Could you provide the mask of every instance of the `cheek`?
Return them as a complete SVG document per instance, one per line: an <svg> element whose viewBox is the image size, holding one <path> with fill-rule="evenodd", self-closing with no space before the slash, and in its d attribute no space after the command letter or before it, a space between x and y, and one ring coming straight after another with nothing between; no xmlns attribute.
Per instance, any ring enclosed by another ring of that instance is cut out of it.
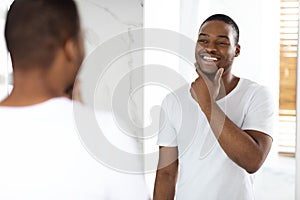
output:
<svg viewBox="0 0 300 200"><path fill-rule="evenodd" d="M235 56L235 51L232 49L226 49L228 50L224 50L223 49L222 54L226 60L233 60Z"/></svg>
<svg viewBox="0 0 300 200"><path fill-rule="evenodd" d="M198 57L199 51L199 47L200 46L196 45L195 50L195 54L196 60Z"/></svg>
<svg viewBox="0 0 300 200"><path fill-rule="evenodd" d="M201 51L199 50L203 49L203 45L202 47L198 42L195 47L195 51Z"/></svg>
<svg viewBox="0 0 300 200"><path fill-rule="evenodd" d="M195 53L196 55L199 51L199 45L196 45L195 49Z"/></svg>
<svg viewBox="0 0 300 200"><path fill-rule="evenodd" d="M225 58L224 63L224 65L232 65L233 62L235 57L233 55L229 55Z"/></svg>
<svg viewBox="0 0 300 200"><path fill-rule="evenodd" d="M200 56L198 51L195 51L195 58L197 62L200 62Z"/></svg>

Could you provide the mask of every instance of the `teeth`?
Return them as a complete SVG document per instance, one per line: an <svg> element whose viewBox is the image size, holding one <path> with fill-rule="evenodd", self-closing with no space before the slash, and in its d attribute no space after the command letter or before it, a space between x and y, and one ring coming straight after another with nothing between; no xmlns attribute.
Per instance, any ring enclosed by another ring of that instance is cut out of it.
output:
<svg viewBox="0 0 300 200"><path fill-rule="evenodd" d="M217 61L217 58L206 56L204 56L203 59L213 61Z"/></svg>

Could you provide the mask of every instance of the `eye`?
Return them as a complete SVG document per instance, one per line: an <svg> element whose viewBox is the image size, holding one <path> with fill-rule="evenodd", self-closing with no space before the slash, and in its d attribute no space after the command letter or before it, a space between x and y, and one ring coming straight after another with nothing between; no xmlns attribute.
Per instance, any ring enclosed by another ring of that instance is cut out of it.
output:
<svg viewBox="0 0 300 200"><path fill-rule="evenodd" d="M207 44L208 42L208 40L204 39L198 39L198 41L196 42L203 44Z"/></svg>
<svg viewBox="0 0 300 200"><path fill-rule="evenodd" d="M221 41L217 42L218 45L223 46L229 46L231 44L229 43L224 41Z"/></svg>

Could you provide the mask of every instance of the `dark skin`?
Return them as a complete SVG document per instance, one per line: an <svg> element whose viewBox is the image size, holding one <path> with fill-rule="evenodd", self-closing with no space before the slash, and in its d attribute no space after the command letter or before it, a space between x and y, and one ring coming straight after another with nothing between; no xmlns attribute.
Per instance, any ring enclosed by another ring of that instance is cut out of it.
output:
<svg viewBox="0 0 300 200"><path fill-rule="evenodd" d="M236 126L217 105L216 101L222 98L228 94L237 86L239 79L231 73L232 65L234 58L238 56L240 52L240 47L235 40L236 34L233 28L229 25L221 21L208 21L200 28L199 35L195 51L196 63L196 70L199 77L191 84L191 94L206 116L210 124L212 130L220 145L229 158L238 165L249 173L255 173L261 167L267 156L270 150L272 142L272 138L266 133L254 130L243 130ZM174 199L174 192L171 188L175 188L176 182L174 178L177 173L178 167L178 161L173 159L174 162L169 162L169 166L162 168L158 168L156 178L154 196L154 200L167 199ZM159 147L165 149L165 151L160 151L160 158L165 158L167 155L163 152L168 152L168 154L176 154L178 147ZM165 162L160 159L159 163ZM171 182L167 183L168 180L172 180Z"/></svg>
<svg viewBox="0 0 300 200"><path fill-rule="evenodd" d="M175 187L177 179L178 171L178 151L177 147L160 147L159 150L159 158L158 169L156 173L156 176L154 190L154 195L153 199L156 200L172 200L174 199L175 191Z"/></svg>
<svg viewBox="0 0 300 200"><path fill-rule="evenodd" d="M64 45L56 51L55 58L50 66L45 67L43 66L37 66L34 61L30 61L22 62L13 60L14 72L14 87L10 95L0 103L0 106L27 106L41 103L55 97L71 97L70 90L68 93L68 89L72 88L78 71L84 56L83 41L80 34L79 38L71 38L66 41ZM29 66L23 68L24 65Z"/></svg>

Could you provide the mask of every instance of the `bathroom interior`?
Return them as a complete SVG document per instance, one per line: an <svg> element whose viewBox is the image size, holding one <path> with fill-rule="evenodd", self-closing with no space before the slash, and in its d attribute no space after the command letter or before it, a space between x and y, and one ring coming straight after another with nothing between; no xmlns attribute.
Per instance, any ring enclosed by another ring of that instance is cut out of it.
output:
<svg viewBox="0 0 300 200"><path fill-rule="evenodd" d="M272 149L262 168L256 174L254 188L256 200L300 200L300 143L300 121L297 117L300 113L300 87L299 53L298 49L299 33L299 0L253 0L249 1L231 0L141 0L76 0L80 13L84 32L86 53L87 59L104 44L114 43L120 37L134 35L136 30L142 30L142 40L138 41L125 39L120 41L119 47L129 51L110 65L110 71L107 71L95 93L96 104L89 96L89 83L88 73L92 73L84 65L80 75L82 82L82 94L84 102L89 105L94 103L97 109L109 110L117 82L125 76L126 85L125 90L128 95L128 108L134 124L142 124L145 128L154 121L157 113L151 114L152 109L160 105L161 101L170 90L166 87L162 87L158 84L145 84L141 87L137 87L144 80L152 79L145 66L140 73L133 73L138 66L162 65L182 76L187 81L194 76L190 66L179 57L167 51L145 47L137 53L129 50L136 46L136 42L146 42L152 38L148 30L152 29L166 31L177 34L192 41L196 41L199 25L208 15L216 13L223 13L232 17L240 27L240 35L241 55L234 60L233 73L241 77L248 78L268 87L276 100L273 140ZM5 45L4 34L0 34L0 100L9 94L13 87L13 83L11 62ZM145 137L139 144L144 153L157 152L156 133L144 133L154 137ZM13 0L0 0L0 32L4 33L5 16L6 12ZM146 179L151 193L155 176L155 168L146 172Z"/></svg>

